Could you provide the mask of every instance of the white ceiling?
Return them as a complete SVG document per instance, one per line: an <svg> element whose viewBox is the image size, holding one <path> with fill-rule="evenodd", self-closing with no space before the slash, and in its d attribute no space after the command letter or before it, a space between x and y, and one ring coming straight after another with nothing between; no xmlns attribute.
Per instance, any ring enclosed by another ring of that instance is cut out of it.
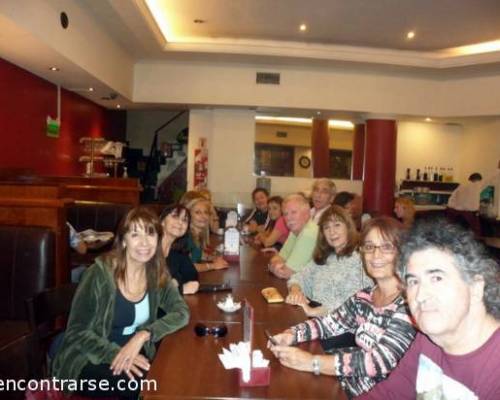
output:
<svg viewBox="0 0 500 400"><path fill-rule="evenodd" d="M174 35L173 42L165 43L143 0L72 0L136 62L144 60L175 60L213 62L232 62L329 66L342 63L358 68L384 68L399 73L445 75L495 73L500 69L500 51L480 55L451 57L446 49L500 39L500 0L156 0L165 9L168 22ZM16 39L16 59L24 61L23 67L54 82L53 74L47 73L47 61L19 35ZM68 88L88 88L90 77L81 71L67 67L59 73L57 80ZM113 88L103 88L101 93L80 93L106 107L110 104L101 100L102 92L109 93ZM406 33L410 30L416 31L414 40L406 40ZM5 37L6 23L0 23L0 38ZM300 32L298 28L302 22L308 25L307 32ZM66 1L46 0L61 4L62 12ZM194 19L201 19L205 23L195 24ZM2 0L10 2L16 8L16 0ZM73 15L69 12L70 28Z"/></svg>
<svg viewBox="0 0 500 400"><path fill-rule="evenodd" d="M174 37L174 42L214 43L220 41L237 45L243 42L264 46L270 42L295 43L304 45L347 46L371 50L380 49L423 52L436 52L451 48L491 41L500 40L500 1L494 0L291 0L156 0L165 10L166 18ZM103 27L125 48L138 58L169 58L173 46L164 48L152 42L154 36L150 30L157 30L147 15L146 0L79 0L100 22ZM407 40L406 33L412 29L416 35L413 40ZM304 22L308 27L306 32L300 32L298 28ZM194 23L198 19L205 23Z"/></svg>

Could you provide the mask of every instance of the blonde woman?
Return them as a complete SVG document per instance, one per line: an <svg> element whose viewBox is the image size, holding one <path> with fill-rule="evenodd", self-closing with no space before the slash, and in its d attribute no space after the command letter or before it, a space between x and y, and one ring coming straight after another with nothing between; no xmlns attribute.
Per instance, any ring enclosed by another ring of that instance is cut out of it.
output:
<svg viewBox="0 0 500 400"><path fill-rule="evenodd" d="M407 229L411 228L413 224L415 217L416 210L415 209L413 200L407 197L400 197L395 200L394 212L398 219L402 222L403 226Z"/></svg>
<svg viewBox="0 0 500 400"><path fill-rule="evenodd" d="M214 257L207 254L207 249L209 241L210 208L211 204L205 198L200 197L190 200L185 207L189 210L191 222L189 231L187 237L187 247L192 261L199 273L217 269L228 268L228 263L222 257L218 256Z"/></svg>

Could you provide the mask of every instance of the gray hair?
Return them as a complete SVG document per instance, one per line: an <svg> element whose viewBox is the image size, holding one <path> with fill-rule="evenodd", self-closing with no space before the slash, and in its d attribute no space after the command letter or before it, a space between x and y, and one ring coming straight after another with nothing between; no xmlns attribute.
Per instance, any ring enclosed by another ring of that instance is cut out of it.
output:
<svg viewBox="0 0 500 400"><path fill-rule="evenodd" d="M334 182L330 179L326 178L319 178L314 181L312 187L313 191L315 187L316 187L320 184L325 184L329 189L332 196L333 198L336 194L336 186Z"/></svg>
<svg viewBox="0 0 500 400"><path fill-rule="evenodd" d="M477 241L472 232L441 218L418 221L408 233L406 239L401 248L401 275L405 276L409 259L415 252L431 248L435 248L451 255L460 274L467 284L472 283L477 275L482 276L485 285L483 299L487 312L495 318L500 320L500 272L498 263L488 254L483 244Z"/></svg>

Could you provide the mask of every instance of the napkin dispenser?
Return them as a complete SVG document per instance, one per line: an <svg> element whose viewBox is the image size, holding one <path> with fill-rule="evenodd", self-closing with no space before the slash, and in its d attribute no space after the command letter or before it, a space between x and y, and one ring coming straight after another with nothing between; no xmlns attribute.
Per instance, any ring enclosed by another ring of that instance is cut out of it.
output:
<svg viewBox="0 0 500 400"><path fill-rule="evenodd" d="M250 380L247 382L243 381L242 372L239 368L238 373L239 386L242 387L263 386L267 386L270 384L270 380L271 370L269 366L267 367L252 367L250 371Z"/></svg>
<svg viewBox="0 0 500 400"><path fill-rule="evenodd" d="M270 382L270 368L268 360L263 360L262 352L258 351L251 351L252 347L254 327L254 310L248 301L245 301L243 309L243 338L244 342L249 343L250 347L251 355L248 359L250 364L250 378L247 382L243 377L243 371L238 368L238 378L240 387L264 386L268 386ZM258 367L253 365L260 365Z"/></svg>

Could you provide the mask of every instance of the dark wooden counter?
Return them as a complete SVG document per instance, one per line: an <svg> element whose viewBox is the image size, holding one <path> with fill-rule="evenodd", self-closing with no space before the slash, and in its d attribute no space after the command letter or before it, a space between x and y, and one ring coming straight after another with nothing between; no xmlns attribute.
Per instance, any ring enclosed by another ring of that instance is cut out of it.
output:
<svg viewBox="0 0 500 400"><path fill-rule="evenodd" d="M228 348L230 343L236 343L242 340L242 310L230 314L221 312L215 304L226 296L228 292L211 293L201 293L184 297L191 310L191 323L180 331L166 337L162 341L147 379L156 380L157 390L146 390L142 393L145 400L174 399L239 399L243 398L264 399L347 399L337 379L329 376L315 376L311 373L297 371L280 365L278 361L266 347L267 339L264 334L265 327L273 333L280 332L292 325L301 322L306 318L301 308L285 304L267 304L259 292L263 287L274 286L286 297L286 282L271 275L266 268L270 257L248 246L243 246L239 264L234 263L231 267L225 270L205 272L200 275L201 282L230 282L233 288L232 294L236 301L247 299L253 307L255 320L253 348L262 350L265 358L270 360L271 376L270 386L243 388L239 387L237 370L225 370L217 355L222 352L222 347ZM203 337L196 337L193 328L198 321L214 327L224 322L228 328L228 334L225 338ZM300 345L304 349L320 355L323 351L317 341Z"/></svg>

